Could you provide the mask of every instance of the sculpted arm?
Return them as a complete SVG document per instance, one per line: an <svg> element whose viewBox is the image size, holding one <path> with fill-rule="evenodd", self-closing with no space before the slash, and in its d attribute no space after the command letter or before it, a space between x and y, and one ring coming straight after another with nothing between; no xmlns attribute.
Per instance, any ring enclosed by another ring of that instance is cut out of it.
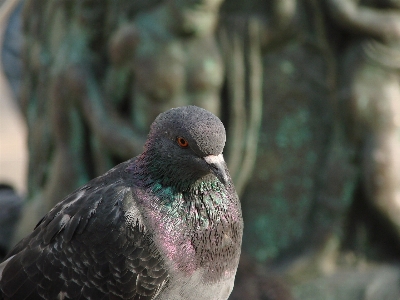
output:
<svg viewBox="0 0 400 300"><path fill-rule="evenodd" d="M400 10L392 8L382 9L377 9L361 5L360 5L358 0L327 0L328 8L331 15L339 24L352 30L358 32L371 35L377 38L381 38L385 40L392 40L400 37Z"/></svg>
<svg viewBox="0 0 400 300"><path fill-rule="evenodd" d="M79 101L80 108L93 133L97 138L102 146L115 155L123 159L127 159L140 153L146 137L137 133L132 125L119 114L116 107L121 102L125 92L129 89L128 82L129 75L128 60L128 56L131 55L132 48L135 42L127 27L123 27L112 37L109 48L111 67L106 76L105 84L102 84L96 76L90 66L85 68L84 65L74 64L67 70L66 74L65 83L68 84L71 96Z"/></svg>

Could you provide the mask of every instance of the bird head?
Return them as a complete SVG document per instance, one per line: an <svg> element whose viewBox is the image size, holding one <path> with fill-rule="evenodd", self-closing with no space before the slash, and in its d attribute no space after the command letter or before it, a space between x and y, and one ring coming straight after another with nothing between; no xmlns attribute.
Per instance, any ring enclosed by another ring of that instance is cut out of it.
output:
<svg viewBox="0 0 400 300"><path fill-rule="evenodd" d="M168 110L157 117L151 126L150 132L145 146L145 150L142 156L147 160L147 169L151 177L159 181L164 185L172 186L182 190L186 189L193 183L204 177L206 180L214 180L218 179L224 185L229 179L229 174L222 154L226 139L225 129L220 119L208 111L204 109L194 106L186 106Z"/></svg>

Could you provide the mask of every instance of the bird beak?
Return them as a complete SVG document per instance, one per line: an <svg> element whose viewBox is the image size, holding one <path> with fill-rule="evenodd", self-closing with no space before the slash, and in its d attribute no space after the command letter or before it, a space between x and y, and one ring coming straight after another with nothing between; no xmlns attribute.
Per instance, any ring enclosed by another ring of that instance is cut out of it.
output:
<svg viewBox="0 0 400 300"><path fill-rule="evenodd" d="M225 170L226 166L222 153L218 155L210 155L203 158L206 162L211 168L211 170L215 176L219 179L219 181L225 185L228 181L228 177Z"/></svg>

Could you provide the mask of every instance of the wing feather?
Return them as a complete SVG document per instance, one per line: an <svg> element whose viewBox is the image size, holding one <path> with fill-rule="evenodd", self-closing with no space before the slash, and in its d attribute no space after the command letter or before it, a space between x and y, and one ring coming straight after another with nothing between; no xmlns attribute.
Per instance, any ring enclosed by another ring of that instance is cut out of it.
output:
<svg viewBox="0 0 400 300"><path fill-rule="evenodd" d="M81 218L80 216L74 215L66 225L64 231L63 238L66 243L70 242L74 235L79 225Z"/></svg>
<svg viewBox="0 0 400 300"><path fill-rule="evenodd" d="M6 298L13 299L23 299L39 295L45 299L53 299L63 296L73 299L87 298L98 299L108 298L139 299L152 299L167 279L167 274L162 260L152 241L151 235L147 231L133 198L131 189L136 188L126 184L121 175L127 163L115 168L103 176L92 181L66 198L52 209L38 224L32 234L20 242L8 256L15 255L6 265L0 283L0 287ZM128 219L126 213L129 207L130 214Z"/></svg>

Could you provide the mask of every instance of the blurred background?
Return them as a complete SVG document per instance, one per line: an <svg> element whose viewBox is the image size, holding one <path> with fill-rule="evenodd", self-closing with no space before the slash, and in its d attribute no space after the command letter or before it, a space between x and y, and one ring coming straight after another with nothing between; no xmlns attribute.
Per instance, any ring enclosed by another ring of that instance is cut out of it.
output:
<svg viewBox="0 0 400 300"><path fill-rule="evenodd" d="M22 196L26 191L26 184L27 154L27 146L26 141L27 135L26 124L23 118L11 89L3 71L2 65L0 65L0 111L1 115L0 122L0 182L8 183L16 188L16 189ZM0 28L5 28L6 26L7 18L2 18L8 14L6 5L2 5L4 1L0 2L1 7L0 14L2 23L0 24ZM3 30L0 34L0 39L3 40L4 32Z"/></svg>
<svg viewBox="0 0 400 300"><path fill-rule="evenodd" d="M245 227L241 260L231 299L367 299L400 299L400 2L395 0L113 0L0 0L0 256L30 231L46 212L71 191L119 163L140 153L151 123L158 114L172 107L192 104L204 107L220 117L227 130L227 143L224 154L242 202Z"/></svg>

